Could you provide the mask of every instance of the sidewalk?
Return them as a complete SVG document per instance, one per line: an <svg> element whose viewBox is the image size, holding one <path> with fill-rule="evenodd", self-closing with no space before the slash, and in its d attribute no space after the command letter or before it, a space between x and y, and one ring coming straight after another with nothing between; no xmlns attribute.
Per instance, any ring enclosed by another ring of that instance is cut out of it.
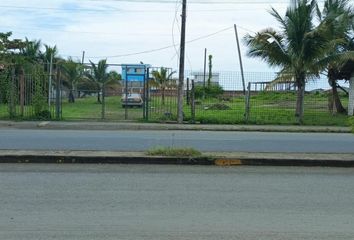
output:
<svg viewBox="0 0 354 240"><path fill-rule="evenodd" d="M116 130L180 130L213 131L248 131L271 132L307 132L318 133L322 132L331 133L351 133L351 127L323 126L299 126L293 125L289 126L279 125L220 125L182 124L150 123L122 122L88 122L84 121L70 122L65 121L51 122L43 121L45 122L34 121L26 122L0 121L0 128L30 129L42 129L65 130L105 130L109 131Z"/></svg>

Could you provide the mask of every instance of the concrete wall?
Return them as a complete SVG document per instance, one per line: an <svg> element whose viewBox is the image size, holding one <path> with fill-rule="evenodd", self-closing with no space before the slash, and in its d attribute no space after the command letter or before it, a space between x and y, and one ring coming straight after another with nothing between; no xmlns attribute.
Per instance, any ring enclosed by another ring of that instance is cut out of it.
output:
<svg viewBox="0 0 354 240"><path fill-rule="evenodd" d="M348 110L348 114L349 116L353 116L354 114L354 74L353 74L349 82L350 82L349 91L349 99Z"/></svg>

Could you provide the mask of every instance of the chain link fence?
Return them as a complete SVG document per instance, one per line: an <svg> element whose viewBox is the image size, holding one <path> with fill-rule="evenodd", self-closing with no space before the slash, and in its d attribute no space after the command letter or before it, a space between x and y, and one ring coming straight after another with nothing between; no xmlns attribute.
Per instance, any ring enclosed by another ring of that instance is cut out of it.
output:
<svg viewBox="0 0 354 240"><path fill-rule="evenodd" d="M166 69L166 76L170 77L161 82L157 81L154 73L161 72L161 68L147 68L147 79L137 87L118 79L114 84L107 85L103 92L94 83L82 81L73 87L66 83L65 78L58 65L51 75L44 68L27 70L22 75L18 68L0 69L0 119L49 120L102 120L102 111L104 107L104 120L111 121L122 121L126 120L160 122L175 122L177 118L177 100L178 92L177 88L178 78L172 69ZM296 88L292 82L273 82L277 75L273 73L245 73L246 81L243 85L241 73L227 71L210 74L201 72L186 72L186 78L184 92L184 118L186 122L206 124L297 124L295 116L296 98ZM345 114L335 114L332 92L329 88L326 79L318 79L307 83L305 98L304 124L313 125L333 125L346 126L348 119ZM339 96L345 108L348 104L348 97L345 83L339 91ZM109 68L121 73L121 65L111 65ZM105 103L102 109L103 98Z"/></svg>

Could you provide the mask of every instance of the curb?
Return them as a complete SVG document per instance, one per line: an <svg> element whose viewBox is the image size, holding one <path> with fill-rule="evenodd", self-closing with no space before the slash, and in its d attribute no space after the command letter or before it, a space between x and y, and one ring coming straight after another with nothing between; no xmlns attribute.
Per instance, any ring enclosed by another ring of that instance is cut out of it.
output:
<svg viewBox="0 0 354 240"><path fill-rule="evenodd" d="M294 154L268 153L225 153L223 157L221 153L211 153L207 156L193 158L189 157L177 157L149 156L141 152L111 152L89 151L22 151L0 150L0 163L7 163L14 164L18 163L39 164L145 164L168 165L189 165L212 166L293 166L316 167L354 167L354 154Z"/></svg>

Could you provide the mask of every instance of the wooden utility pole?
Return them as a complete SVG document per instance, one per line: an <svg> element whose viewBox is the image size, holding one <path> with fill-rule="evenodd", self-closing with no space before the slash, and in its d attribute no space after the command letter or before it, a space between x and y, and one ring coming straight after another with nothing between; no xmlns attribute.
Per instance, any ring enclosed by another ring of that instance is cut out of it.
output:
<svg viewBox="0 0 354 240"><path fill-rule="evenodd" d="M202 98L205 99L206 89L206 70L207 54L207 48L205 48L204 55L204 64L203 79L203 94Z"/></svg>
<svg viewBox="0 0 354 240"><path fill-rule="evenodd" d="M236 24L234 24L234 27L236 39L238 51L240 66L242 80L243 88L243 93L245 97L246 95L246 91L245 80L243 66L242 57L241 53L239 40L237 28Z"/></svg>
<svg viewBox="0 0 354 240"><path fill-rule="evenodd" d="M183 124L183 105L184 85L184 79L185 59L185 45L186 25L186 14L187 0L183 0L182 7L182 22L181 33L180 54L179 74L178 93L178 114L177 112L178 117L177 120L179 124Z"/></svg>

